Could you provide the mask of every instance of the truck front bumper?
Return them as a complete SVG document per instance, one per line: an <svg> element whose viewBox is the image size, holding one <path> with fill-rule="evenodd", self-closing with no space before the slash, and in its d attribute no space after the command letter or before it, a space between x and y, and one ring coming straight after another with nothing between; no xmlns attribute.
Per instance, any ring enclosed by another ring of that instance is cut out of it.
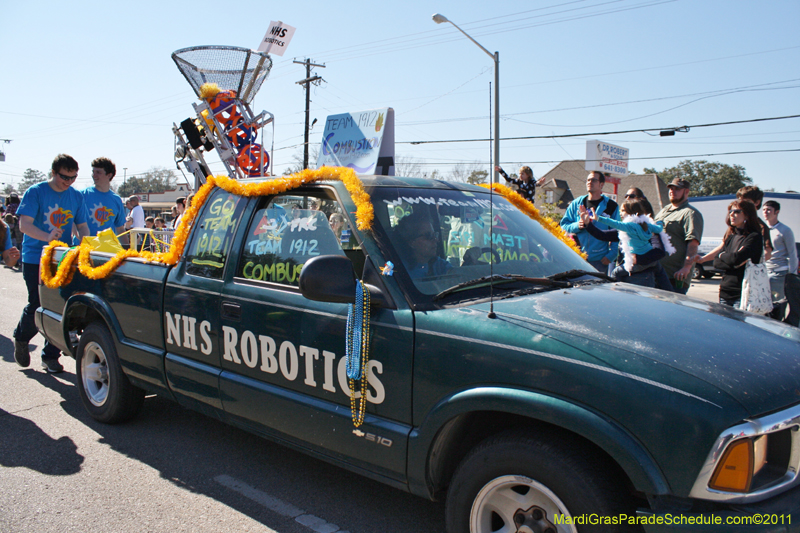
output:
<svg viewBox="0 0 800 533"><path fill-rule="evenodd" d="M800 533L800 485L764 501L751 504L733 504L721 507L719 511L705 513L679 512L653 512L649 510L640 510L637 514L641 524L648 533L678 532L763 533Z"/></svg>

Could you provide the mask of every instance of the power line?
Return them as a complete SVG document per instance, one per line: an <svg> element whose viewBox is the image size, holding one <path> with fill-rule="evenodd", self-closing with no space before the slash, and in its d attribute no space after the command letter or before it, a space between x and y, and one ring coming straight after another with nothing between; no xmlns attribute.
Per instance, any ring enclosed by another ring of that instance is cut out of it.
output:
<svg viewBox="0 0 800 533"><path fill-rule="evenodd" d="M644 99L607 103L593 104L560 108L546 109L513 113L504 113L501 118L516 120L512 118L517 116L568 111L644 103L674 99L700 96L709 97L723 96L740 92L751 92L767 90L777 90L798 88L800 85L795 85L784 87L767 87L767 86L800 81L799 78L792 79L747 86L721 89L696 93L666 96ZM421 125L482 120L486 120L486 116L467 117L406 122L398 122L397 125ZM518 120L519 122L530 123L525 121ZM560 128L569 126L556 126ZM681 106L694 102L689 102ZM556 127L551 125L547 126Z"/></svg>
<svg viewBox="0 0 800 533"><path fill-rule="evenodd" d="M752 151L722 152L714 153L683 155L636 157L628 158L629 161L636 160L680 159L684 159L700 157L708 157L730 155L741 155L752 154L773 153L796 152L800 152L800 148L796 149L774 150ZM536 164L553 164L565 161L561 160L520 161L507 161L503 164L511 165ZM424 166L436 166L450 163L434 162L417 162L417 164ZM483 165L488 163L485 161L477 161L476 164Z"/></svg>
<svg viewBox="0 0 800 533"><path fill-rule="evenodd" d="M512 137L500 138L504 141L538 139L548 139L612 135L630 133L639 133L651 131L657 131L674 130L678 128L670 127L653 128L600 132L594 132L570 134L535 136ZM787 116L763 118L735 121L682 126L680 128L696 128L760 122L796 118L800 118L800 115L790 115ZM468 142L485 142L491 140L487 138L481 139L467 139L445 140L419 141L397 141L396 144L410 144L414 145L425 144L457 143Z"/></svg>

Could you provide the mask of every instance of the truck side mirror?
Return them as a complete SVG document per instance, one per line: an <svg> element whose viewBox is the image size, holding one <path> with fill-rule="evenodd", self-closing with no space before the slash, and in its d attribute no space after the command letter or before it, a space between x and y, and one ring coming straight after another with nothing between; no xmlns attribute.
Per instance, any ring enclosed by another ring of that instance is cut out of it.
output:
<svg viewBox="0 0 800 533"><path fill-rule="evenodd" d="M313 258L305 263L300 274L299 283L299 288L302 295L310 300L337 303L355 303L356 278L351 261L346 256L328 255L322 255Z"/></svg>
<svg viewBox="0 0 800 533"><path fill-rule="evenodd" d="M316 301L351 304L355 303L356 282L357 280L351 260L347 257L335 255L323 255L312 258L305 263L300 274L299 287L301 294L306 298ZM372 306L386 308L395 308L391 298L377 286L367 283L370 294Z"/></svg>

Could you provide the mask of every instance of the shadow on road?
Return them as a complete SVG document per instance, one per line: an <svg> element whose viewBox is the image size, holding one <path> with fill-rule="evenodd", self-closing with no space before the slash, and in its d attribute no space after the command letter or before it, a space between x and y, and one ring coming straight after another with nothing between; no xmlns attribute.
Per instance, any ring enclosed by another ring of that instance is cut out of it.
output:
<svg viewBox="0 0 800 533"><path fill-rule="evenodd" d="M70 437L64 436L58 439L53 439L43 431L33 422L0 409L0 425L2 429L0 433L0 466L9 468L20 467L25 467L46 475L57 476L71 475L79 472L84 461L84 457L77 453L77 447ZM52 457L58 457L59 461L53 461Z"/></svg>
<svg viewBox="0 0 800 533"><path fill-rule="evenodd" d="M84 409L75 382L75 374L61 373L58 378L41 372L32 372L27 376L61 394L64 412L83 423L101 436L100 441L119 453L156 469L161 477L182 488L212 498L277 531L294 531L295 522L287 527L287 519L215 481L218 476L229 476L258 490L302 509L352 533L380 531L419 531L422 523L426 532L444 532L444 505L413 496L232 427L220 421L183 408L172 401L149 395L139 416L127 424L105 425L94 421ZM55 442L66 449L53 449L53 453L71 454L73 470L80 467L74 445L67 437ZM20 460L31 465L40 453L35 445L18 445ZM29 422L28 432L41 431ZM0 446L6 446L5 437L0 439Z"/></svg>

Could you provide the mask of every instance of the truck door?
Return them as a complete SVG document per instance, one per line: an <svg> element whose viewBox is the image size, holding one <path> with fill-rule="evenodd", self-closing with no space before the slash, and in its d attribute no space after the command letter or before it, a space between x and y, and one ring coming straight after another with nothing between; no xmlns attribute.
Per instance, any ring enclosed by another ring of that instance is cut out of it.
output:
<svg viewBox="0 0 800 533"><path fill-rule="evenodd" d="M252 215L241 246L237 251L237 265L222 292L222 305L241 309L240 315L223 314L220 387L223 406L230 419L250 429L290 441L346 463L368 466L395 480L405 480L406 442L411 423L412 319L410 310L376 309L372 312L368 386L365 423L354 428L350 386L346 374L345 343L348 305L308 301L298 291L299 274L304 262L315 256L331 254L345 255L353 261L355 270L360 276L366 259L345 208L337 199L333 190L317 189L304 193L296 192L262 199ZM360 391L354 407L360 407Z"/></svg>
<svg viewBox="0 0 800 533"><path fill-rule="evenodd" d="M194 224L183 258L171 271L166 283L164 294L164 330L166 350L165 371L169 385L177 400L186 406L220 418L222 406L219 394L220 355L219 351L220 313L233 312L220 304L223 276L240 220L248 199L231 194L219 188L211 192Z"/></svg>

